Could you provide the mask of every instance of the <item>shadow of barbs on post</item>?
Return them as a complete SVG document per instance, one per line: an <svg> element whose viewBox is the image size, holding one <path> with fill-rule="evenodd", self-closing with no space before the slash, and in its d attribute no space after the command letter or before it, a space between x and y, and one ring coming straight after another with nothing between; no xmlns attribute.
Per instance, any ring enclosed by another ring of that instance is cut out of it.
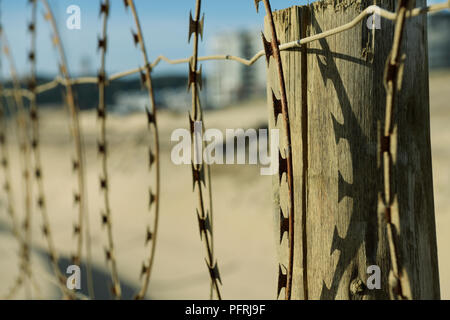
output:
<svg viewBox="0 0 450 320"><path fill-rule="evenodd" d="M367 258L367 264L373 265L376 260L378 232L377 203L376 193L372 192L375 186L367 183L367 172L376 172L376 153L367 149L369 145L374 145L376 141L371 141L362 130L359 121L352 108L352 102L347 93L344 82L339 75L334 54L329 47L327 39L320 39L319 44L322 50L322 55L308 50L308 54L315 54L318 67L322 76L323 83L330 81L336 95L344 121L341 124L331 112L327 115L331 118L336 144L343 140L347 141L350 155L353 181L349 182L345 180L341 172L337 169L338 181L338 203L347 197L352 199L352 209L349 213L350 219L345 236L341 236L335 225L330 251L330 257L336 250L340 253L329 288L324 281L319 299L335 299L344 274L350 267L353 280L350 284L349 292L351 297L357 299L363 295L370 293L364 284L359 287L357 294L352 294L352 284L358 277L358 266L352 263L361 247L364 246ZM312 13L311 20L315 33L321 33L322 29ZM361 194L361 189L365 190L366 198L362 199L353 194ZM363 207L374 208L372 213L362 210ZM367 61L361 61L357 64L365 65ZM370 117L375 120L375 114Z"/></svg>

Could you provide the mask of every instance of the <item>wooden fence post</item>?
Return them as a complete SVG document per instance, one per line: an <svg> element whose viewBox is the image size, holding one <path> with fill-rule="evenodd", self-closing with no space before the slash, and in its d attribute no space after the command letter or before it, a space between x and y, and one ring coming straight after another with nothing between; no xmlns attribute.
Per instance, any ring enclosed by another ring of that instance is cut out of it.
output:
<svg viewBox="0 0 450 320"><path fill-rule="evenodd" d="M294 183L295 242L292 299L390 299L388 276L391 267L385 219L379 209L379 195L383 189L383 174L378 154L378 132L383 130L385 107L385 92L383 81L385 62L392 44L394 22L382 19L379 29L368 29L366 18L354 28L336 35L310 43L303 47L281 52L287 93L291 130ZM397 98L394 111L397 139L391 146L395 160L392 173L395 194L398 198L399 216L392 218L398 230L399 260L409 279L412 299L439 299L440 295L436 241L431 161L426 23L426 15L407 19L402 49L406 56L402 87ZM349 22L373 1L325 0L305 6L297 6L273 13L278 36L281 44L319 33ZM277 174L274 178L274 211L278 240L280 235L280 203L283 212L288 212L287 188L284 176L281 185ZM271 60L268 71L269 128L282 128L282 120L275 125L271 90L279 97L279 86L275 64ZM283 274L288 264L288 248L287 233L281 233L279 260ZM379 266L381 273L381 289L368 289L368 282L376 284L366 268L373 265ZM376 4L393 12L396 8L394 1L382 0ZM271 38L266 19L265 35L269 42ZM416 0L416 6L426 6L425 0ZM282 151L284 137L280 134L280 147ZM280 297L285 296L281 288Z"/></svg>

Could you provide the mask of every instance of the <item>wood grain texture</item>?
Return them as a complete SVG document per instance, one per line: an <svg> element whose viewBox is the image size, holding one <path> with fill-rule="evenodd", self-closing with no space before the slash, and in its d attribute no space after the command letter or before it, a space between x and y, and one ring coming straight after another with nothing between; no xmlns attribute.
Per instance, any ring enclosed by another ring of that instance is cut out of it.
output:
<svg viewBox="0 0 450 320"><path fill-rule="evenodd" d="M373 31L366 27L366 21L351 30L311 43L300 49L281 52L285 78L291 127L294 177L295 235L292 299L304 299L304 285L309 299L389 299L388 277L390 262L384 217L378 210L378 195L383 189L383 172L377 159L378 131L383 129L385 106L385 92L383 84L384 65L392 44L394 22L381 20L381 29ZM413 299L436 299L440 297L436 242L431 162L426 17L422 16L407 20L402 50L406 57L401 91L398 96L394 113L398 139L392 146L396 161L392 170L394 188L399 204L399 217L393 219L399 232L400 262L410 280ZM284 43L328 30L350 21L373 2L349 0L325 0L306 6L298 6L275 12L274 17L280 43ZM280 184L278 174L273 178L274 192L274 216L277 242L280 237L280 205L286 218L289 203L285 176ZM282 121L275 124L272 100L272 90L279 98L279 88L275 64L271 60L268 70L269 127L281 129ZM371 265L378 265L381 269L381 290L370 290L365 286L368 276L367 267ZM288 235L284 234L279 251L279 261L282 266L288 266ZM395 1L384 0L376 4L393 12L396 8ZM416 1L416 6L425 6L425 0ZM266 22L266 39L271 40ZM285 137L280 136L282 150Z"/></svg>

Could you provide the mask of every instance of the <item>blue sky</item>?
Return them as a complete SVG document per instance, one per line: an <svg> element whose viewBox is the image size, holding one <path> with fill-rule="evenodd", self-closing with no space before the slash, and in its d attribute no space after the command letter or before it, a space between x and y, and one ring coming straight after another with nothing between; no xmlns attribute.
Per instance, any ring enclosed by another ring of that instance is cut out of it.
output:
<svg viewBox="0 0 450 320"><path fill-rule="evenodd" d="M135 0L143 29L146 44L152 61L161 53L171 58L180 58L189 56L192 52L192 46L187 43L187 37L189 10L194 10L196 0ZM77 74L81 71L81 60L90 60L91 71L95 72L99 64L99 55L96 49L97 38L100 33L101 23L98 15L100 0L49 0L55 14L63 40L72 73ZM214 34L230 30L245 29L262 30L265 11L261 8L259 15L255 11L254 0L202 0L202 11L205 15L205 23L204 42L200 44L200 55L209 53L206 43ZM140 52L134 47L131 36L133 21L131 15L124 10L123 0L110 0L112 6L109 24L109 50L107 58L107 71L111 73L142 66ZM29 69L26 58L30 42L27 26L31 12L28 0L2 0L1 5L1 21L10 43L11 49L15 57L17 68L23 76ZM57 72L57 57L50 41L51 30L43 17L43 9L39 0L38 41L38 72L52 75ZM70 30L66 28L66 21L69 16L66 12L67 7L74 4L81 8L81 30ZM306 4L306 0L270 0L274 10L296 5ZM171 72L185 72L186 65L172 66L162 63L154 73ZM429 3L443 2L445 0L428 0ZM1 74L8 75L4 69ZM233 52L223 52L227 54L233 54Z"/></svg>
<svg viewBox="0 0 450 320"><path fill-rule="evenodd" d="M191 55L192 47L187 42L187 37L189 10L194 10L196 0L134 0L138 10L148 51L152 60L161 53L171 58L181 58ZM81 60L88 60L93 71L97 69L99 62L99 55L96 49L97 38L100 33L101 23L99 16L99 0L50 0L60 29L72 73L77 74L81 69ZM205 44L210 37L216 33L244 28L258 30L262 29L264 10L257 14L254 5L254 0L202 0L202 10L205 14L205 25L204 42L200 44L200 54L206 54L208 50ZM109 23L109 53L107 59L107 66L110 73L137 67L141 65L140 52L134 47L131 36L131 30L133 22L131 14L124 11L123 0L111 0L112 7ZM31 42L25 28L30 20L31 10L27 0L2 0L1 13L2 24L7 35L20 73L24 75L29 67L26 61L26 56ZM38 40L38 73L55 74L57 70L57 56L50 42L50 28L42 16L43 9L39 1ZM81 9L81 30L70 30L66 28L66 21L69 16L66 12L67 7L73 4L78 5ZM304 0L271 0L273 9L280 9L294 5L304 4ZM154 72L184 72L187 66L174 66L162 65ZM3 70L3 75L8 74Z"/></svg>

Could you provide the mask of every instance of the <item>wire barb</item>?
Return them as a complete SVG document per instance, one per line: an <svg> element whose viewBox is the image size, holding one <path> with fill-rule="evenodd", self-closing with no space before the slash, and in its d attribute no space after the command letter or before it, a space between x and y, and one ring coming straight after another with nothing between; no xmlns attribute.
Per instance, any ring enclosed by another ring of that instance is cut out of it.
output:
<svg viewBox="0 0 450 320"><path fill-rule="evenodd" d="M201 20L194 20L192 17L192 12L190 12L189 23L189 28L188 43L190 43L191 38L193 34L201 35L200 36L203 41L203 37L204 19L204 14Z"/></svg>
<svg viewBox="0 0 450 320"><path fill-rule="evenodd" d="M282 271L281 265L279 265L278 278L278 285L277 292L277 296L278 298L280 294L282 289L285 288L286 290L287 282L287 274ZM286 269L284 266L283 267Z"/></svg>
<svg viewBox="0 0 450 320"><path fill-rule="evenodd" d="M256 9L256 12L259 13L259 3L263 0L254 0Z"/></svg>
<svg viewBox="0 0 450 320"><path fill-rule="evenodd" d="M282 210L280 206L280 244L282 243L283 237L285 233L289 233L289 219L284 217L283 211Z"/></svg>
<svg viewBox="0 0 450 320"><path fill-rule="evenodd" d="M281 113L282 115L282 105L281 100L277 99L272 89L272 98L274 114L274 122L275 126L277 125L278 117Z"/></svg>

